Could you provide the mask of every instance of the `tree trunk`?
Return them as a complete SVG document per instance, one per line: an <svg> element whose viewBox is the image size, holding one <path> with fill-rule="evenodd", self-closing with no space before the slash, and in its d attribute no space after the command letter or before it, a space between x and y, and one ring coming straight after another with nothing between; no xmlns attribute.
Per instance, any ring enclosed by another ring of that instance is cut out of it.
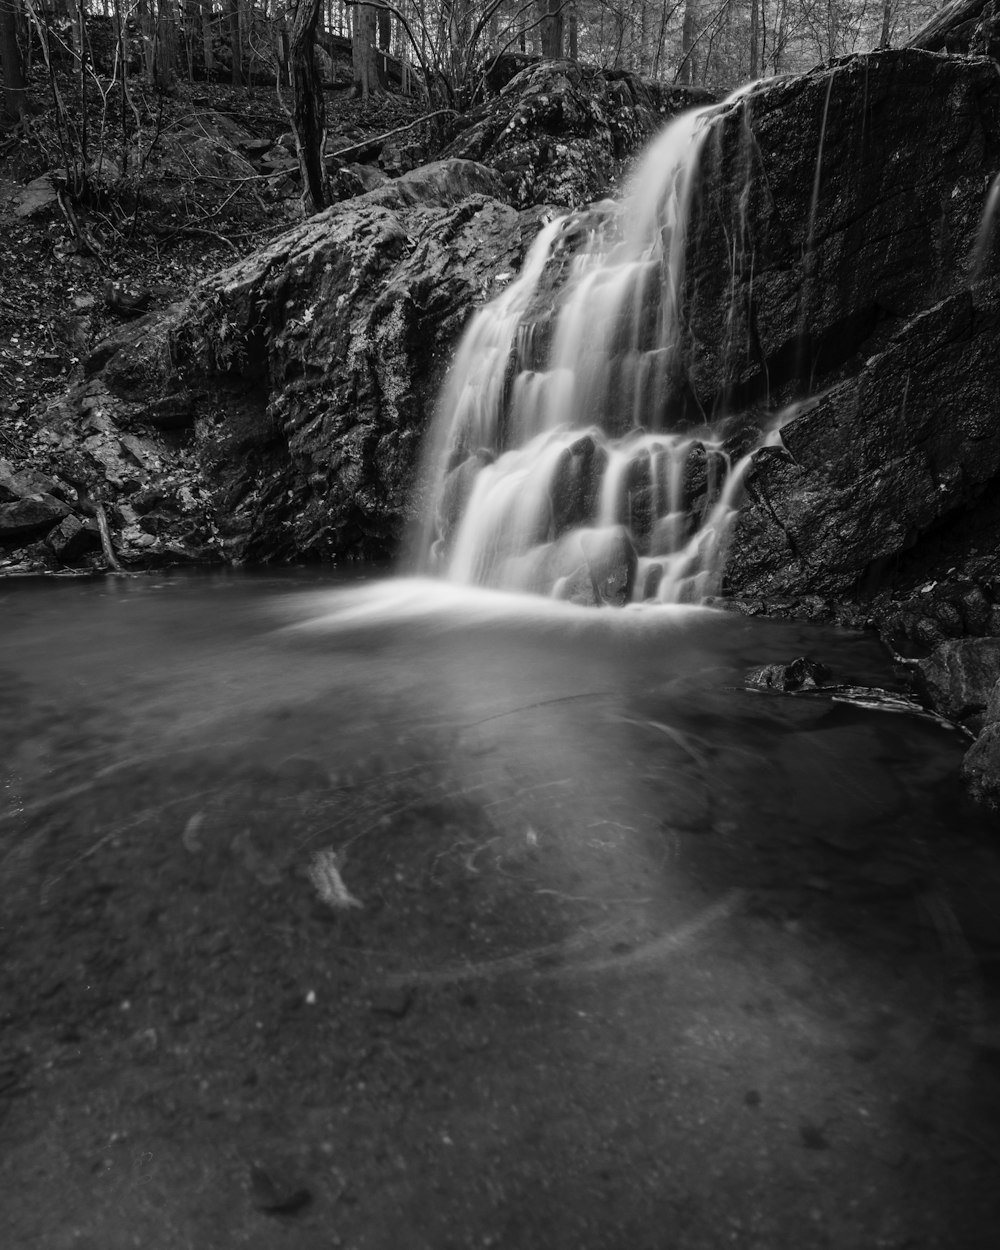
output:
<svg viewBox="0 0 1000 1250"><path fill-rule="evenodd" d="M204 67L206 79L210 79L214 66L214 57L212 23L212 11L211 0L200 0L200 17L202 34Z"/></svg>
<svg viewBox="0 0 1000 1250"><path fill-rule="evenodd" d="M239 0L228 0L228 19L230 39L231 59L231 82L234 87L243 87L242 47L239 14Z"/></svg>
<svg viewBox="0 0 1000 1250"><path fill-rule="evenodd" d="M27 114L26 84L22 57L17 35L18 21L17 0L0 0L0 58L3 86L1 116L18 122Z"/></svg>
<svg viewBox="0 0 1000 1250"><path fill-rule="evenodd" d="M159 0L156 30L155 78L158 85L162 88L170 87L175 82L177 63L177 24L173 0Z"/></svg>
<svg viewBox="0 0 1000 1250"><path fill-rule="evenodd" d="M772 43L771 66L771 73L776 74L781 71L783 58L787 41L788 13L788 0L781 0L778 10L777 25Z"/></svg>
<svg viewBox="0 0 1000 1250"><path fill-rule="evenodd" d="M686 0L682 25L681 48L682 58L677 77L677 81L683 85L693 85L697 79L695 64L695 51L694 44L697 34L697 11L696 0Z"/></svg>
<svg viewBox="0 0 1000 1250"><path fill-rule="evenodd" d="M299 162L307 205L314 212L319 212L328 202L323 155L325 116L325 103L315 58L315 40L321 0L299 0L295 13L289 42L293 95L293 126L295 131Z"/></svg>
<svg viewBox="0 0 1000 1250"><path fill-rule="evenodd" d="M563 17L561 0L539 0L539 6L542 12L541 33L542 56L556 60L562 57L563 39Z"/></svg>
<svg viewBox="0 0 1000 1250"><path fill-rule="evenodd" d="M150 10L148 0L138 0L138 22L141 40L143 65L143 77L145 82L151 85L154 81L155 72L156 30L156 18Z"/></svg>
<svg viewBox="0 0 1000 1250"><path fill-rule="evenodd" d="M570 60L574 62L578 60L578 14L575 0L573 0L569 8L568 21L568 56Z"/></svg>
<svg viewBox="0 0 1000 1250"><path fill-rule="evenodd" d="M379 75L377 56L375 49L377 10L370 5L353 5L352 10L352 40L353 94L365 101L372 94L379 94L385 89Z"/></svg>
<svg viewBox="0 0 1000 1250"><path fill-rule="evenodd" d="M750 59L749 76L750 80L756 80L760 75L760 23L759 0L750 0L750 40L749 55Z"/></svg>
<svg viewBox="0 0 1000 1250"><path fill-rule="evenodd" d="M883 0L882 15L882 22L880 38L878 46L882 48L889 48L890 42L893 14L893 4L892 0Z"/></svg>

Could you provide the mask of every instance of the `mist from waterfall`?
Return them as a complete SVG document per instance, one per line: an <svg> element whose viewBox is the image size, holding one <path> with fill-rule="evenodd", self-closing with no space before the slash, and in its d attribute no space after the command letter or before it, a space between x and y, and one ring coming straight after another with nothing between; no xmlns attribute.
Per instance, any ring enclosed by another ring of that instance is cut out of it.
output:
<svg viewBox="0 0 1000 1250"><path fill-rule="evenodd" d="M457 582L549 594L583 603L696 602L719 589L723 561L749 456L735 457L725 446L722 430L703 415L692 421L690 388L685 391L685 279L691 220L706 146L719 119L749 91L744 87L723 103L681 114L650 145L621 203L604 202L552 221L538 235L519 277L495 300L476 314L457 352L431 436L418 567Z"/></svg>

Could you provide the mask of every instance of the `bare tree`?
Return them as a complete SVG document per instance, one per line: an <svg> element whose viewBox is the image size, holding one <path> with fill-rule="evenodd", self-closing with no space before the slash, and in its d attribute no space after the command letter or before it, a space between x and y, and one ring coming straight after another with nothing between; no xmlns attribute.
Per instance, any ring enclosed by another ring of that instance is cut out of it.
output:
<svg viewBox="0 0 1000 1250"><path fill-rule="evenodd" d="M543 56L555 59L561 58L563 51L563 31L564 25L562 0L539 0L542 52Z"/></svg>
<svg viewBox="0 0 1000 1250"><path fill-rule="evenodd" d="M325 123L325 104L322 86L315 59L316 32L322 0L298 0L290 35L289 50L292 73L293 103L292 115L306 202L312 212L320 211L328 202L323 155Z"/></svg>
<svg viewBox="0 0 1000 1250"><path fill-rule="evenodd" d="M384 82L379 72L379 59L376 51L377 11L375 6L367 4L357 4L352 9L352 43L353 93L366 101L370 95L384 92Z"/></svg>
<svg viewBox="0 0 1000 1250"><path fill-rule="evenodd" d="M231 82L234 87L242 87L243 81L242 43L240 21L240 0L227 0L227 11L230 40L231 62Z"/></svg>

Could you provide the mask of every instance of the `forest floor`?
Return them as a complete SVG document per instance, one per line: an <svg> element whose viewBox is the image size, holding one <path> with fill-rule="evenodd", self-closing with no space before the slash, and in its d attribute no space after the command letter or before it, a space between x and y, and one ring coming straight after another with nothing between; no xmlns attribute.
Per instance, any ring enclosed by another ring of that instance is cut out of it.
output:
<svg viewBox="0 0 1000 1250"><path fill-rule="evenodd" d="M275 146L291 127L273 85L237 89L225 84L179 83L170 94L158 94L145 101L144 142L149 157L138 183L139 204L98 198L80 216L95 247L88 255L53 196L45 198L34 211L26 212L25 190L33 181L65 168L48 82L36 76L30 95L32 112L24 132L0 137L0 458L25 452L32 428L30 416L66 387L92 347L121 325L131 293L148 293L153 308L184 297L199 280L240 258L303 217L296 171L250 168L241 144L244 137L258 148ZM421 99L390 94L356 101L347 89L327 92L328 152L383 135L420 117L428 108ZM89 102L90 152L97 150L103 112L98 98ZM107 153L118 155L115 133L108 127ZM72 100L72 84L66 81L63 93ZM112 287L125 296L124 301L109 296Z"/></svg>

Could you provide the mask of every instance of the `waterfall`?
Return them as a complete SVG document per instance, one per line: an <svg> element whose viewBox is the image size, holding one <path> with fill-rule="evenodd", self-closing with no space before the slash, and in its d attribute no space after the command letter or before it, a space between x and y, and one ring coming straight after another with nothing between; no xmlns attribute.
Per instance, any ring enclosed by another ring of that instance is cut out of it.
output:
<svg viewBox="0 0 1000 1250"><path fill-rule="evenodd" d="M693 210L703 170L703 154L717 121L749 91L744 87L725 102L679 115L651 144L622 203L603 202L548 223L533 244L520 276L495 300L476 314L459 348L432 429L418 560L421 570L459 582L553 595L584 603L693 602L719 590L724 555L749 457L728 450L720 424L690 414L691 396L685 385L685 280ZM733 248L744 243L745 222L733 227Z"/></svg>

